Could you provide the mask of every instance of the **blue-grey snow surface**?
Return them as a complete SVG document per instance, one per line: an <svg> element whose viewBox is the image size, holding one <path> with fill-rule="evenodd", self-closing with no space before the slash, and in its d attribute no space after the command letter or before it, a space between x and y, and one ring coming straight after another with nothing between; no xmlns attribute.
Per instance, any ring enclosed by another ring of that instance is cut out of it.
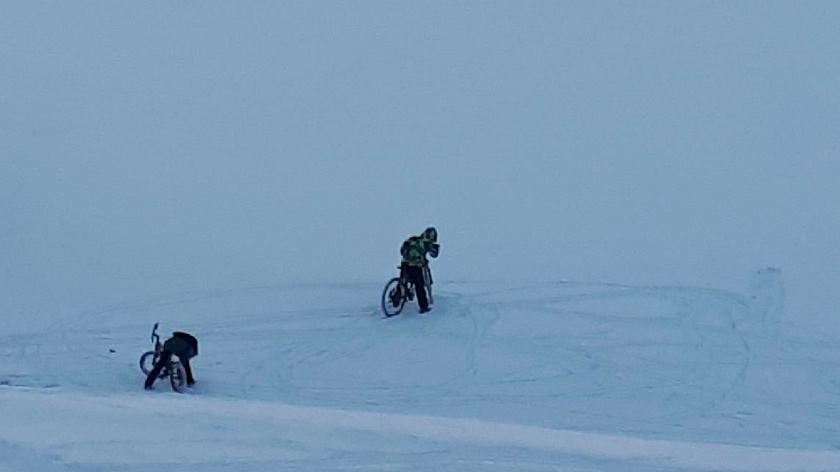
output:
<svg viewBox="0 0 840 472"><path fill-rule="evenodd" d="M840 322L840 248L840 80L839 2L295 1L150 0L144 2L4 0L0 10L0 472L268 471L291 470L650 472L687 470L840 471ZM412 305L399 317L383 320L378 305L383 284L396 273L400 241L432 224L440 230L441 256L433 262L436 307L424 316ZM157 321L165 332L187 330L200 338L196 387L181 396L161 385L145 393L137 362Z"/></svg>

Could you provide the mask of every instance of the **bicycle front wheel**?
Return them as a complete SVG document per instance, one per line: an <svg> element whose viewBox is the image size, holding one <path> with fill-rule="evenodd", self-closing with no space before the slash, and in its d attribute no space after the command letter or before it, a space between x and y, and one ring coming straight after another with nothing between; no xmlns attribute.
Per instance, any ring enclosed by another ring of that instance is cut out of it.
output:
<svg viewBox="0 0 840 472"><path fill-rule="evenodd" d="M424 268L423 273L424 279L424 283L427 294L427 298L429 305L434 305L434 300L432 292L432 285L433 283L430 270L427 264Z"/></svg>
<svg viewBox="0 0 840 472"><path fill-rule="evenodd" d="M405 304L406 299L405 288L400 282L400 277L395 277L387 283L382 293L381 304L382 309L386 317L395 316L401 312Z"/></svg>

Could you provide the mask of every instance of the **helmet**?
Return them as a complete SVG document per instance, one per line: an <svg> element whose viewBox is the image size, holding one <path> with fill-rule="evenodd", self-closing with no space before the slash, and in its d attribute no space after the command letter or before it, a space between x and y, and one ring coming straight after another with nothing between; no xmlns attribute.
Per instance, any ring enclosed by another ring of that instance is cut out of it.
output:
<svg viewBox="0 0 840 472"><path fill-rule="evenodd" d="M437 240L437 230L433 227L429 227L424 230L423 235L426 238L432 241L432 242L436 242Z"/></svg>

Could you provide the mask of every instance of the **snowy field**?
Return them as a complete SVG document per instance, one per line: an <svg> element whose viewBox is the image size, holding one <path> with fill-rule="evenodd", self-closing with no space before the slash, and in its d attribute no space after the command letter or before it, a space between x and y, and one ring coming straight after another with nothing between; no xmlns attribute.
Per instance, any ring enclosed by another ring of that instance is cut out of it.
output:
<svg viewBox="0 0 840 472"><path fill-rule="evenodd" d="M831 471L840 468L838 435L840 380L834 371L840 357L836 338L779 321L774 314L782 289L777 270L755 273L754 291L744 294L689 287L656 287L561 283L521 284L437 283L436 307L427 315L419 315L413 306L395 318L383 319L376 302L379 287L374 285L266 286L224 293L192 293L166 300L138 301L78 314L41 330L3 337L0 355L0 418L0 451L3 471L141 471L150 469L198 471L353 470L619 471L724 470L747 471ZM163 328L189 326L202 344L194 364L197 385L186 394L176 394L160 381L153 392L144 392L137 358L147 347L151 320L160 320Z"/></svg>
<svg viewBox="0 0 840 472"><path fill-rule="evenodd" d="M0 3L0 472L274 472L278 471L491 472L840 471L840 194L840 2L586 1L303 1L149 0L144 2L5 0ZM432 224L440 231L441 255L434 263L435 309L421 316L413 304L399 316L384 320L379 307L381 289L396 272L400 242ZM195 388L177 395L164 382L145 392L138 362L156 321L164 334L184 330L199 338Z"/></svg>

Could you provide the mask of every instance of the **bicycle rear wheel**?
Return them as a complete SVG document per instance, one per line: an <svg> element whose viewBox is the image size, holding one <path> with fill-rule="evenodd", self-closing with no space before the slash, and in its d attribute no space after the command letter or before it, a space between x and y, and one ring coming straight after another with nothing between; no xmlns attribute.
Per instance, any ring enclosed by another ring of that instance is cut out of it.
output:
<svg viewBox="0 0 840 472"><path fill-rule="evenodd" d="M395 277L387 283L382 293L381 304L382 309L386 317L394 316L400 313L405 305L406 299L405 288L400 282L400 277Z"/></svg>
<svg viewBox="0 0 840 472"><path fill-rule="evenodd" d="M144 374L144 375L148 375L152 370L154 366L155 362L154 355L154 351L146 351L141 357L139 362L141 370Z"/></svg>
<svg viewBox="0 0 840 472"><path fill-rule="evenodd" d="M178 393L183 393L186 389L186 373L182 364L178 361L170 361L169 374L170 383L173 390Z"/></svg>

